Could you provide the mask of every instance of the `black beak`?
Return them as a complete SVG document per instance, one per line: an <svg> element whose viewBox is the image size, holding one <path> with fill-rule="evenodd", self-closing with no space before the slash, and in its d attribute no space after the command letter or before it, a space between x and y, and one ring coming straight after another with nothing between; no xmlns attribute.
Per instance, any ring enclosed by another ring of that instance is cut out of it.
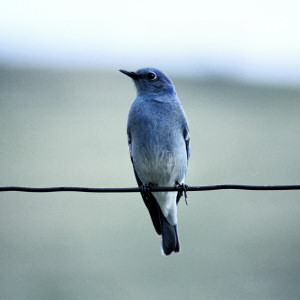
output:
<svg viewBox="0 0 300 300"><path fill-rule="evenodd" d="M135 80L136 79L138 79L139 75L134 72L130 72L125 70L119 70L119 71Z"/></svg>

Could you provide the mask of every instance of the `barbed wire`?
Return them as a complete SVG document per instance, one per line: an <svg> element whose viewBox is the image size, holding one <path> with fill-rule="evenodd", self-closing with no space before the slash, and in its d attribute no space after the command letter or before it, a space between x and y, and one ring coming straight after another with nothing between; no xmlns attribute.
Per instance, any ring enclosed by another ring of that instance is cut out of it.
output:
<svg viewBox="0 0 300 300"><path fill-rule="evenodd" d="M147 186L146 188L148 192L156 192L177 191L181 192L198 191L228 190L254 190L263 191L286 190L300 190L300 185L265 185L261 186L257 185L250 185L228 184L221 184L219 185L195 186L180 185L173 187L163 187ZM112 187L108 188L106 187L102 188L98 187L65 187L61 186L57 187L36 187L14 186L0 186L0 192L7 192L11 191L22 192L43 193L58 192L74 192L97 193L128 193L141 192L145 189L142 187L126 187L128 188Z"/></svg>

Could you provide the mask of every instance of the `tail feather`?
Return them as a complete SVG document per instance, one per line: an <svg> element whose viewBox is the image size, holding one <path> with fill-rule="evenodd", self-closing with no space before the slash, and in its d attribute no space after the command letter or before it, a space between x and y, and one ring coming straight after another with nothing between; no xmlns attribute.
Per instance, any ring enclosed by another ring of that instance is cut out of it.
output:
<svg viewBox="0 0 300 300"><path fill-rule="evenodd" d="M175 252L179 252L180 250L180 245L177 230L177 225L170 225L166 218L164 216L160 211L161 226L162 236L162 249L164 254L166 255L170 255L173 251Z"/></svg>
<svg viewBox="0 0 300 300"><path fill-rule="evenodd" d="M174 226L176 241L176 243L174 251L175 252L177 253L180 252L180 244L177 231L177 225Z"/></svg>

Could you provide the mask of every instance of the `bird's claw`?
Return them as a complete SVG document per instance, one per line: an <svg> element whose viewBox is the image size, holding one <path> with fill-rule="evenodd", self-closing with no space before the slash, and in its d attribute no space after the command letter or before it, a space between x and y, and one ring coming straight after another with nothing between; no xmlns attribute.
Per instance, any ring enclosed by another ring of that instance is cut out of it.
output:
<svg viewBox="0 0 300 300"><path fill-rule="evenodd" d="M145 194L146 193L150 193L152 189L153 186L154 188L154 184L150 183L146 184L144 184L140 186L141 192Z"/></svg>
<svg viewBox="0 0 300 300"><path fill-rule="evenodd" d="M187 200L187 193L188 185L187 185L183 183L181 184L177 182L176 184L178 185L176 186L181 188L179 192L181 193L181 197L184 193L185 202L187 206L188 205Z"/></svg>

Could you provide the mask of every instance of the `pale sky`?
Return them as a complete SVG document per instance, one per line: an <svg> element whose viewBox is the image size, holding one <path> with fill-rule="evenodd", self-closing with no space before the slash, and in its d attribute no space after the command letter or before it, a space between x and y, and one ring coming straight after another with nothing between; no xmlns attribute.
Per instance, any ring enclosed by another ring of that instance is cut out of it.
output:
<svg viewBox="0 0 300 300"><path fill-rule="evenodd" d="M264 0L241 1L233 0L187 1L140 0L80 1L60 0L45 1L29 0L25 1L9 0L1 0L0 5L0 60L16 63L28 63L57 66L87 66L111 68L118 68L151 66L170 69L176 72L193 73L227 73L247 78L292 82L300 82L300 2L289 0Z"/></svg>

